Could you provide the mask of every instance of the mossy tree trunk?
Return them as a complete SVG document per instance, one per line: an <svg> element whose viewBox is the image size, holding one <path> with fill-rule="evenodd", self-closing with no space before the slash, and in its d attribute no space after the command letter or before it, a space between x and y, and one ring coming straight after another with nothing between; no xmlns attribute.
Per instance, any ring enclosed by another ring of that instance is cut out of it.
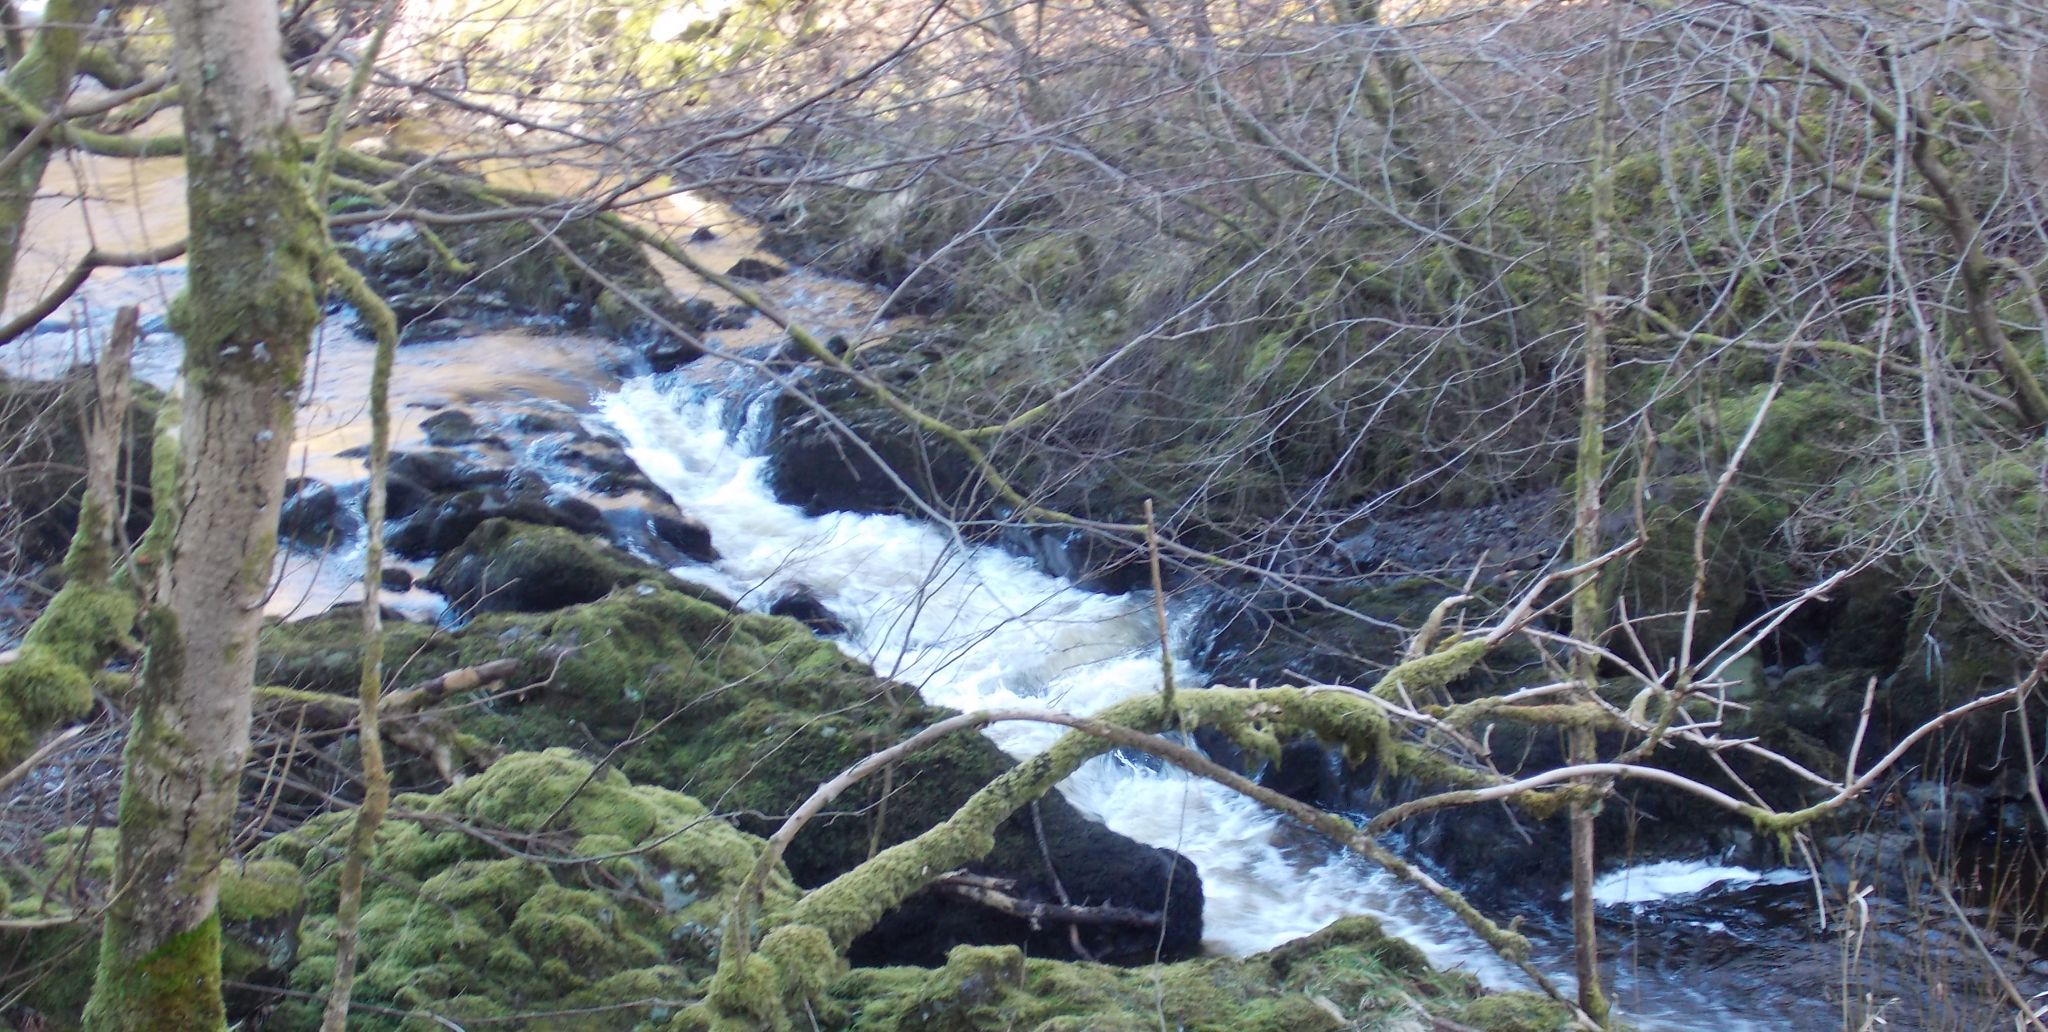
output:
<svg viewBox="0 0 2048 1032"><path fill-rule="evenodd" d="M186 342L182 414L170 495L158 491L154 593L144 624L148 641L124 767L114 896L107 912L98 975L84 1024L94 1030L222 1028L217 892L250 731L255 643L276 545L275 528L293 427L294 405L318 312L315 282L323 232L301 176L276 5L265 0L172 0L167 10L175 42L177 80L183 94L190 233L188 286L173 309L174 325Z"/></svg>
<svg viewBox="0 0 2048 1032"><path fill-rule="evenodd" d="M49 0L40 25L22 57L7 73L6 84L11 94L45 111L56 111L64 99L80 64L81 27L90 23L97 8L91 0ZM23 110L8 110L5 128L0 130L0 153L8 156L6 169L0 173L0 300L6 299L29 211L50 157L50 126L38 126Z"/></svg>

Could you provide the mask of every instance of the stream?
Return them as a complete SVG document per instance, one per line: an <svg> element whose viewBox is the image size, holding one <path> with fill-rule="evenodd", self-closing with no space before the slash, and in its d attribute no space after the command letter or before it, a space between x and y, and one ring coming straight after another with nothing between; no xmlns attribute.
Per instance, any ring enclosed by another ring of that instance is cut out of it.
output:
<svg viewBox="0 0 2048 1032"><path fill-rule="evenodd" d="M1162 643L1150 594L1099 595L1042 573L1026 559L963 541L947 527L897 516L836 513L814 518L775 500L765 477L768 412L777 388L744 366L707 358L669 374L617 378L618 347L587 337L512 330L401 349L394 389L399 448L418 445L421 409L510 399L554 406L622 439L644 472L709 529L722 558L673 570L763 611L789 590L809 591L848 628L835 642L885 675L914 685L931 704L962 710L1031 705L1086 715L1161 686L1161 648L1170 649L1180 684L1206 683L1189 658L1199 598L1172 598L1167 640ZM1492 987L1522 987L1521 978L1434 900L1236 794L1139 758L1113 754L1094 759L1061 787L1072 803L1132 839L1182 852L1200 867L1206 899L1205 939L1212 952L1243 955L1272 947L1351 914L1372 914L1443 967L1464 969ZM1766 1030L1839 1028L1842 1015L1823 999L1838 947L1810 937L1812 892L1797 873L1725 867L1709 858L1610 872L1598 891L1610 919L1668 941L1653 959L1633 959L1630 946L1612 973L1616 1005L1641 1030ZM361 403L371 347L337 316L321 328L317 375L302 408L298 473L345 484L362 474L346 452L365 438ZM142 302L147 323L180 284L177 265L99 275L34 338L0 353L0 369L47 376L88 355L116 303ZM359 595L360 541L319 554L285 553L271 612L303 617ZM770 287L795 318L817 331L862 338L880 299L871 290L797 269ZM704 199L681 198L669 216L719 231L705 258L714 265L754 253L747 225ZM1532 904L1525 917L1544 968L1562 976L1570 967L1558 906ZM161 384L176 370L177 343L157 321L137 352L138 374ZM159 213L180 170L143 162L129 164L139 211ZM717 347L762 360L774 352L783 334L759 318L713 339ZM1062 732L1053 726L1015 723L989 729L997 744L1019 758L1043 750ZM440 599L417 590L391 600L423 618L441 615ZM679 293L709 292L672 265L663 269ZM107 212L81 207L62 215L107 223Z"/></svg>

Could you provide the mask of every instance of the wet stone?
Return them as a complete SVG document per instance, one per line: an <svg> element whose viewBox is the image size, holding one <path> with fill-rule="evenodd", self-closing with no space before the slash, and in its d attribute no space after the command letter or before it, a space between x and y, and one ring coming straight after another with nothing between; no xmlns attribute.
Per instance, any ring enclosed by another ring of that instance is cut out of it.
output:
<svg viewBox="0 0 2048 1032"><path fill-rule="evenodd" d="M473 443L481 439L482 431L475 418L463 410L449 409L435 414L422 421L421 426L429 443L439 447L450 447Z"/></svg>

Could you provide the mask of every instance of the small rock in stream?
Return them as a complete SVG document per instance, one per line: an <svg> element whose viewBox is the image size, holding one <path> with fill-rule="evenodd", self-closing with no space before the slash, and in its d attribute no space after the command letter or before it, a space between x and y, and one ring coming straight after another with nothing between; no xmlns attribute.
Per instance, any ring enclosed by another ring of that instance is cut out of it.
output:
<svg viewBox="0 0 2048 1032"><path fill-rule="evenodd" d="M726 275L734 278L762 282L780 278L789 274L787 269L773 262L758 258L748 257L737 260L727 271Z"/></svg>
<svg viewBox="0 0 2048 1032"><path fill-rule="evenodd" d="M830 612L817 597L805 589L797 589L786 594L776 600L768 610L770 615L788 617L804 624L817 634L827 636L845 633L847 629L843 622Z"/></svg>
<svg viewBox="0 0 2048 1032"><path fill-rule="evenodd" d="M286 498L280 510L278 531L281 537L300 545L321 546L346 535L344 508L337 490L327 483L313 478L295 477L286 482Z"/></svg>
<svg viewBox="0 0 2048 1032"><path fill-rule="evenodd" d="M649 529L656 538L672 546L689 559L699 562L714 562L720 557L713 544L710 530L697 520L682 515L655 515L648 518Z"/></svg>
<svg viewBox="0 0 2048 1032"><path fill-rule="evenodd" d="M459 409L448 409L427 418L420 423L429 443L439 447L451 447L474 443L482 437L481 427L469 413Z"/></svg>

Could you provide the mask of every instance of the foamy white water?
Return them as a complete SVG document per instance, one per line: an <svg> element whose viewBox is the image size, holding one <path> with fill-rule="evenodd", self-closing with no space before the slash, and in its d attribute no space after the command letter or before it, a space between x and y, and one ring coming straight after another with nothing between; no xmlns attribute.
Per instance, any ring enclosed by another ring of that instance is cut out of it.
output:
<svg viewBox="0 0 2048 1032"><path fill-rule="evenodd" d="M1804 870L1782 869L1762 872L1743 867L1722 865L1704 861L1684 861L1668 860L1614 870L1595 880L1591 893L1597 905L1607 906L1655 902L1715 890L1741 889L1756 885L1783 885L1805 881L1809 876ZM1559 898L1568 901L1572 895L1568 890Z"/></svg>
<svg viewBox="0 0 2048 1032"><path fill-rule="evenodd" d="M1034 705L1087 715L1161 687L1160 646L1150 593L1111 596L1082 591L999 549L969 546L937 525L896 516L837 513L815 518L776 501L765 478L765 459L726 408L735 402L712 385L648 376L628 382L599 400L599 414L623 439L644 471L711 530L721 561L677 568L677 575L720 589L759 611L790 590L808 590L849 627L841 646L882 673L914 685L934 705L965 710ZM1201 871L1205 893L1205 938L1211 949L1240 955L1267 949L1353 914L1373 914L1440 964L1465 968L1494 983L1511 983L1510 971L1446 912L1388 875L1284 826L1278 816L1220 786L1117 756L1091 761L1060 787L1071 802L1132 839L1183 852ZM1044 750L1064 731L1048 724L1005 724L989 732L1003 749L1020 758ZM1172 648L1183 654L1186 612L1175 618ZM1198 679L1186 654L1174 656L1181 677Z"/></svg>

